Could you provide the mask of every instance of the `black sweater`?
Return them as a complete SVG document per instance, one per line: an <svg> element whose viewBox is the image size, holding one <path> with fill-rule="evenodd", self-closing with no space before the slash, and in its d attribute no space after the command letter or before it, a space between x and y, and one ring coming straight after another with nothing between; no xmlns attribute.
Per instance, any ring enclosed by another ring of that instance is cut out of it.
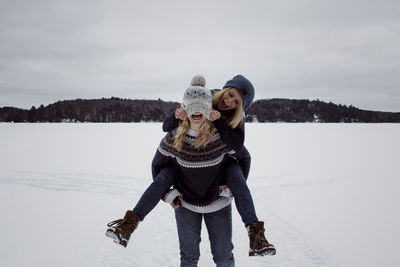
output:
<svg viewBox="0 0 400 267"><path fill-rule="evenodd" d="M174 137L177 131L173 130L166 135L162 140L153 159L152 165L153 179L163 167L173 167L176 171L176 177L174 187L181 192L186 202L199 206L205 206L218 199L219 187L222 183L223 162L227 160L226 154L234 154L235 152L228 147L221 139L220 135L216 131L211 139L205 147L195 148L192 144L196 137L187 134L182 148L179 152L173 147Z"/></svg>

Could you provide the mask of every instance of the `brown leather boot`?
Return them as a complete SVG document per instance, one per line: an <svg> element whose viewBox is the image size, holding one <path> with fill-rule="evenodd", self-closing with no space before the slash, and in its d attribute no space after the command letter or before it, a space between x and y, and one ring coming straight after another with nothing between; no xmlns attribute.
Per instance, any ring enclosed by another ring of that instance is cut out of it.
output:
<svg viewBox="0 0 400 267"><path fill-rule="evenodd" d="M140 221L138 214L131 210L128 210L125 215L123 219L119 219L111 222L106 225L109 227L106 232L106 236L114 239L114 242L123 246L126 247L128 243L130 237L132 233L137 227Z"/></svg>
<svg viewBox="0 0 400 267"><path fill-rule="evenodd" d="M250 245L249 256L255 256L274 255L276 254L276 250L274 246L268 242L264 235L265 230L264 227L264 222L260 221L253 225L249 225L247 228L250 241Z"/></svg>

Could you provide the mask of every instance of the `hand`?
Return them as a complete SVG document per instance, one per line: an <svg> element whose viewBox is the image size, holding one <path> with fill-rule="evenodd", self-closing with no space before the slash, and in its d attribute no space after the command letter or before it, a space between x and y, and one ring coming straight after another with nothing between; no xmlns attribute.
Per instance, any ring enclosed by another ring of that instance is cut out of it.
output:
<svg viewBox="0 0 400 267"><path fill-rule="evenodd" d="M219 196L223 196L226 197L231 196L231 188L230 190L229 186L225 185L221 186L219 186Z"/></svg>
<svg viewBox="0 0 400 267"><path fill-rule="evenodd" d="M228 188L230 188L226 185L221 186L219 187L220 191L224 191Z"/></svg>
<svg viewBox="0 0 400 267"><path fill-rule="evenodd" d="M171 204L172 208L176 209L180 207L183 200L183 199L182 195L179 195L178 197L174 199L174 200Z"/></svg>
<svg viewBox="0 0 400 267"><path fill-rule="evenodd" d="M183 121L187 119L187 115L185 111L182 107L179 107L179 108L175 110L175 116L176 118L181 120Z"/></svg>
<svg viewBox="0 0 400 267"><path fill-rule="evenodd" d="M210 114L210 121L213 121L219 119L221 117L221 113L220 112L216 110L212 110Z"/></svg>

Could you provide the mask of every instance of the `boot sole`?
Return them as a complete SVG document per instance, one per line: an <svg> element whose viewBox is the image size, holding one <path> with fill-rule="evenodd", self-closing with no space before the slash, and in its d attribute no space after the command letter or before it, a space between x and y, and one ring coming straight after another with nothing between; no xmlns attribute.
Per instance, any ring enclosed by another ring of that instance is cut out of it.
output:
<svg viewBox="0 0 400 267"><path fill-rule="evenodd" d="M272 256L276 254L276 249L274 248L265 248L265 249L257 251L253 251L249 252L249 256Z"/></svg>
<svg viewBox="0 0 400 267"><path fill-rule="evenodd" d="M116 234L115 233L115 232L110 229L109 228L106 232L106 236L113 239L113 242L125 248L126 248L127 244L128 243L124 240L120 240L119 236Z"/></svg>
<svg viewBox="0 0 400 267"><path fill-rule="evenodd" d="M276 255L276 250L274 249L268 249L262 254L265 255L271 256Z"/></svg>

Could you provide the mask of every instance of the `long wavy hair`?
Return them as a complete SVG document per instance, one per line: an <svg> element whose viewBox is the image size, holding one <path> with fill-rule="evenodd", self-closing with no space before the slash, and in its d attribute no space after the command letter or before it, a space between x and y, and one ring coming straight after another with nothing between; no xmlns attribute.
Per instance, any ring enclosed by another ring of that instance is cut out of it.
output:
<svg viewBox="0 0 400 267"><path fill-rule="evenodd" d="M194 142L193 145L196 149L202 146L205 147L210 140L214 133L214 127L210 120L206 119L202 124L200 128L200 132L198 136L196 137ZM174 143L174 147L179 151L183 148L184 139L190 127L189 123L190 123L188 118L180 123L176 131Z"/></svg>
<svg viewBox="0 0 400 267"><path fill-rule="evenodd" d="M229 115L227 115L223 116L223 117L229 126L233 129L237 127L242 120L244 116L243 103L241 102L236 108L233 112L224 112ZM213 105L212 103L213 109L217 110L218 104L220 101L224 93L230 89L235 89L236 91L236 88L232 87L228 87L216 92L213 95ZM223 111L220 113L224 113Z"/></svg>

